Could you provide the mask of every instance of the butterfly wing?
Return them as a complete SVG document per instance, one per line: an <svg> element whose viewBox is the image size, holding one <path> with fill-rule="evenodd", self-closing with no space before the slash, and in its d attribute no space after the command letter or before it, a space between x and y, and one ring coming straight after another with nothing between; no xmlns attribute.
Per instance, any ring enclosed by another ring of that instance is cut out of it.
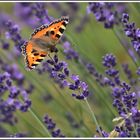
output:
<svg viewBox="0 0 140 140"><path fill-rule="evenodd" d="M34 49L33 44L30 40L29 42L25 43L25 44L22 49L23 53L25 57L26 68L32 70L30 69L34 69L37 65L41 63L44 58L46 57L47 53L48 52L41 51L37 49Z"/></svg>
<svg viewBox="0 0 140 140"><path fill-rule="evenodd" d="M66 28L67 23L68 25L69 17L62 17L59 19L54 21L48 25L43 25L35 30L34 31L31 36L31 38L39 38L46 37L46 39L49 37L52 44L54 45L58 44L57 43L60 39L63 33Z"/></svg>

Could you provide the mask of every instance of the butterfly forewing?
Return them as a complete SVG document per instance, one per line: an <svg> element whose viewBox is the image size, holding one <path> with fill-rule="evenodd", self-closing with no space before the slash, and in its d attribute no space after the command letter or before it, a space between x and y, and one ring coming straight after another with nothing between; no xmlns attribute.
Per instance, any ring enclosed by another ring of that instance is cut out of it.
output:
<svg viewBox="0 0 140 140"><path fill-rule="evenodd" d="M69 18L67 17L63 17L59 19L54 21L48 25L43 25L35 30L34 31L31 36L31 38L38 38L44 36L50 36L55 39L59 39L58 35L61 37L63 33L66 28L67 23L68 25Z"/></svg>

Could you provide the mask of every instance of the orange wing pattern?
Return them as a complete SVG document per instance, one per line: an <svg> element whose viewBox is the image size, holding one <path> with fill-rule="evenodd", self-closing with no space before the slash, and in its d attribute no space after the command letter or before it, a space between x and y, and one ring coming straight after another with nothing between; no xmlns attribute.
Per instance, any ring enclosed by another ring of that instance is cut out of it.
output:
<svg viewBox="0 0 140 140"><path fill-rule="evenodd" d="M66 28L67 23L68 25L69 18L67 17L63 17L59 19L54 21L48 25L43 25L35 30L34 31L31 36L31 38L39 38L43 36L43 35L47 36L51 35L52 38L57 40L58 39L62 36L62 34Z"/></svg>
<svg viewBox="0 0 140 140"><path fill-rule="evenodd" d="M32 69L33 69L47 56L48 52L47 48L50 48L51 51L51 48L55 47L55 46L58 42L63 33L66 28L66 26L68 23L69 18L67 17L63 17L59 19L54 21L48 25L43 25L35 30L34 31L31 35L30 40L24 44L22 48L22 52L25 57L26 64L27 68ZM37 42L33 41L36 40L39 42ZM39 39L40 41L38 41Z"/></svg>
<svg viewBox="0 0 140 140"><path fill-rule="evenodd" d="M25 47L23 47L24 49L23 48L23 53L25 56L25 58L26 68L31 70L31 69L35 68L38 64L40 64L41 61L46 57L47 53L47 52L42 51L38 51L38 50L33 48L33 44L29 41L30 42L27 42Z"/></svg>

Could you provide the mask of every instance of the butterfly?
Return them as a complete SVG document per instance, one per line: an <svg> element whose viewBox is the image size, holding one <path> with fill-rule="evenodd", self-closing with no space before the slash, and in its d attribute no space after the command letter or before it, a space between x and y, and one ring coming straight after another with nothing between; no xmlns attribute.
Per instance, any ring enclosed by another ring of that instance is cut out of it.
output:
<svg viewBox="0 0 140 140"><path fill-rule="evenodd" d="M55 20L48 25L45 24L34 30L34 32L32 33L30 38L28 42L27 40L22 47L22 54L23 54L25 58L26 68L30 70L33 69L42 62L47 55L54 50L56 45L59 41L61 37L62 36L65 29L66 29L66 25L67 25L69 21L69 17L67 16L63 17L60 17L62 18Z"/></svg>

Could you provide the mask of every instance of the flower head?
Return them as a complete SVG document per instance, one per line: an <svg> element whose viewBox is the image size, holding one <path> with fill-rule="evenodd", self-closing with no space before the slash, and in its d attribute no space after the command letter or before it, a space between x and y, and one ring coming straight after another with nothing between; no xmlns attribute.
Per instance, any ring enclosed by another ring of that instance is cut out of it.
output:
<svg viewBox="0 0 140 140"><path fill-rule="evenodd" d="M42 64L42 68L40 68L39 67L38 72L41 74L47 71L48 72L49 72L50 77L53 78L56 83L60 85L61 88L63 88L67 87L71 90L75 92L71 93L73 94L71 95L77 99L84 99L89 95L88 86L85 82L81 81L78 75L71 74L69 68L68 70L68 65L67 63L63 61L59 61L59 59L56 53L52 59L52 57ZM72 80L69 80L70 79Z"/></svg>
<svg viewBox="0 0 140 140"><path fill-rule="evenodd" d="M62 133L61 135L61 130L56 128L56 125L51 118L47 115L45 115L44 120L44 122L47 127L47 128L51 134L53 138L54 137L65 137Z"/></svg>
<svg viewBox="0 0 140 140"><path fill-rule="evenodd" d="M119 24L120 19L121 17L120 18L121 13L123 13L126 9L125 5L121 3L122 4L118 3L112 3L96 2L90 2L88 7L87 8L87 12L89 13L93 13L97 21L101 22L103 23L105 28L113 28L113 26Z"/></svg>
<svg viewBox="0 0 140 140"><path fill-rule="evenodd" d="M140 30L138 27L137 29L134 22L129 22L129 15L127 13L123 13L122 16L122 22L124 26L124 31L127 37L129 37L131 39L131 43L134 48L136 51L137 53L139 51L140 47Z"/></svg>

